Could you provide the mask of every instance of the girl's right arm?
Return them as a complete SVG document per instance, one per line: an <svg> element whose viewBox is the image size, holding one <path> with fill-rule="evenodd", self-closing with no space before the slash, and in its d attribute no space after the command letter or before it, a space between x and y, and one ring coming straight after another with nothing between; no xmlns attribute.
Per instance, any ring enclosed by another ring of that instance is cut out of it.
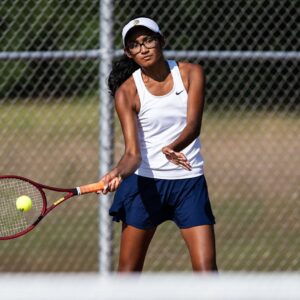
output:
<svg viewBox="0 0 300 300"><path fill-rule="evenodd" d="M125 150L123 155L114 169L113 169L102 178L106 187L103 192L105 194L110 191L111 192L115 191L119 186L123 178L125 178L133 173L138 167L141 161L141 158L139 146L137 128L137 107L136 102L137 96L135 86L133 80L129 79L118 89L115 95L115 107L121 124L125 145Z"/></svg>

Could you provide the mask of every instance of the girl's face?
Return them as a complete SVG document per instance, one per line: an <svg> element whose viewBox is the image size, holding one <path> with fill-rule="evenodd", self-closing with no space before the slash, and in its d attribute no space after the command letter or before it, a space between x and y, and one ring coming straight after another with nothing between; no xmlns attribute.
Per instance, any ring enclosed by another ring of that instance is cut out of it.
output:
<svg viewBox="0 0 300 300"><path fill-rule="evenodd" d="M161 58L162 54L162 48L164 44L163 38L158 34L156 34L150 30L144 27L137 27L130 32L126 38L126 45L124 50L127 56L133 59L136 63L142 67L148 67L153 65Z"/></svg>

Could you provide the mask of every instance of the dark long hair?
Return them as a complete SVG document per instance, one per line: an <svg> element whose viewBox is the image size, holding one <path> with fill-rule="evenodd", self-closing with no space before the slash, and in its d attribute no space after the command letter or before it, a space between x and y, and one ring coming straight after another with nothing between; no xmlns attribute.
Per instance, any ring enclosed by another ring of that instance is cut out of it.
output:
<svg viewBox="0 0 300 300"><path fill-rule="evenodd" d="M124 54L121 58L115 61L112 66L112 69L109 75L108 80L108 84L109 90L112 96L114 97L117 90L133 73L136 70L140 67L137 63L135 63L133 59L131 59Z"/></svg>

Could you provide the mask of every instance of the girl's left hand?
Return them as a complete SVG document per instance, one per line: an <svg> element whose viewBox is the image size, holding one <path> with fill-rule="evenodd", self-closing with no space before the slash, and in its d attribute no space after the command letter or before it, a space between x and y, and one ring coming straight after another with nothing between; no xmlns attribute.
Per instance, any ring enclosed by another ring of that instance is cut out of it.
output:
<svg viewBox="0 0 300 300"><path fill-rule="evenodd" d="M171 148L167 146L163 148L162 147L162 151L165 155L168 160L176 165L177 165L191 172L192 168L189 161L187 159L185 155L181 152L177 152L171 149Z"/></svg>

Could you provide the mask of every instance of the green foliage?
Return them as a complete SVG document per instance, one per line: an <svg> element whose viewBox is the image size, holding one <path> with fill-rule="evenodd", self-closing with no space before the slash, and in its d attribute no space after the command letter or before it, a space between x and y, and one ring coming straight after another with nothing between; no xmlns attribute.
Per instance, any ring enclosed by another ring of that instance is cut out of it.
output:
<svg viewBox="0 0 300 300"><path fill-rule="evenodd" d="M99 47L99 2L94 0L76 1L43 0L39 1L29 0L25 1L17 0L10 0L1 2L0 9L0 51L42 51L95 49ZM78 82L82 81L82 75L89 77L97 77L98 63L92 64L88 61L80 62L80 73L78 70L79 66L77 61L66 62L57 60L37 61L0 61L0 97L13 97L46 96L50 95L57 96L79 94L85 91L78 90Z"/></svg>

